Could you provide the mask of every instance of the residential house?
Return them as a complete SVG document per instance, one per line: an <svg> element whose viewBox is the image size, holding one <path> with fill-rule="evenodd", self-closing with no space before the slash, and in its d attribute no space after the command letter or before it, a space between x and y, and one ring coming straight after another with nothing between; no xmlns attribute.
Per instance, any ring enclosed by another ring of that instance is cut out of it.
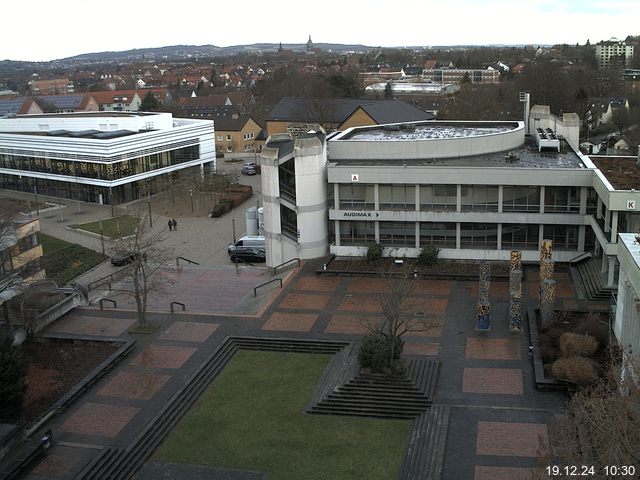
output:
<svg viewBox="0 0 640 480"><path fill-rule="evenodd" d="M32 95L62 95L74 93L75 89L73 82L66 78L43 80L35 79L28 82L29 89Z"/></svg>
<svg viewBox="0 0 640 480"><path fill-rule="evenodd" d="M142 100L137 90L117 90L113 91L92 92L92 95L99 106L99 111L138 111Z"/></svg>
<svg viewBox="0 0 640 480"><path fill-rule="evenodd" d="M230 117L219 117L214 120L214 125L216 137L216 151L217 155L224 154L225 157L241 156L245 154L254 154L260 151L263 141L259 141L259 136L263 128L248 115L236 116Z"/></svg>
<svg viewBox="0 0 640 480"><path fill-rule="evenodd" d="M628 112L630 107L628 99L621 97L611 97L609 98L595 98L591 100L590 110L586 113L586 118L591 119L591 128L602 124L611 123L615 111L622 108L626 109Z"/></svg>
<svg viewBox="0 0 640 480"><path fill-rule="evenodd" d="M31 97L17 97L19 98L5 99L0 99L0 117L11 115L26 114L39 114L44 113L42 109Z"/></svg>
<svg viewBox="0 0 640 480"><path fill-rule="evenodd" d="M426 120L435 119L434 115L399 100L345 99L332 99L293 97L283 97L279 103L270 111L266 118L267 137L277 133L288 133L295 137L315 129L319 125L328 132L359 126Z"/></svg>
<svg viewBox="0 0 640 480"><path fill-rule="evenodd" d="M32 98L45 113L62 113L85 112L94 112L99 111L99 105L89 92L84 94L56 95L42 95Z"/></svg>

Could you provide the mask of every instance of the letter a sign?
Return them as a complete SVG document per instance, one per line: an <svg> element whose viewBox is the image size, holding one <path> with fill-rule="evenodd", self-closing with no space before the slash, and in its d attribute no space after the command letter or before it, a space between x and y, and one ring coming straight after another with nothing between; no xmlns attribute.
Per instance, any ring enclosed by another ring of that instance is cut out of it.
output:
<svg viewBox="0 0 640 480"><path fill-rule="evenodd" d="M354 182L359 182L359 174L351 174L351 181Z"/></svg>

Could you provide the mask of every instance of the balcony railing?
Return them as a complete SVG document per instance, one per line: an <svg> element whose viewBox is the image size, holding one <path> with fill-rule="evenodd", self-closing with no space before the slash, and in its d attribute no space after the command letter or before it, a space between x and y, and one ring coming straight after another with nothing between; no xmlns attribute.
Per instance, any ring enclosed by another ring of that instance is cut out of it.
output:
<svg viewBox="0 0 640 480"><path fill-rule="evenodd" d="M279 187L281 196L286 199L295 203L296 199L296 193L295 188L282 184L280 184Z"/></svg>

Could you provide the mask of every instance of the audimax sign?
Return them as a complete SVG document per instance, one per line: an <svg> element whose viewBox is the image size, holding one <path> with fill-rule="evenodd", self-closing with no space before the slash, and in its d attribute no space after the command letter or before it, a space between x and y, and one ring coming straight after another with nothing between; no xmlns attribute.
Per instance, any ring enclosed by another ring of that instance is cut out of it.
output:
<svg viewBox="0 0 640 480"><path fill-rule="evenodd" d="M376 212L358 211L351 211L347 212L343 212L343 217L369 218L375 218L379 216L380 215Z"/></svg>

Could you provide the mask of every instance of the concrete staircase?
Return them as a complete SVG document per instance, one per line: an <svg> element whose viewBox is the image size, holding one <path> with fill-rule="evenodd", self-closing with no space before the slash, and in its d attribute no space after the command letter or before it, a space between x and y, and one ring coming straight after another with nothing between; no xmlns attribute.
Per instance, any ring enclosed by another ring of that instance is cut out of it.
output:
<svg viewBox="0 0 640 480"><path fill-rule="evenodd" d="M587 300L594 302L611 302L611 294L614 289L606 286L606 279L604 274L600 272L600 259L588 259L575 264L575 267L583 286Z"/></svg>

